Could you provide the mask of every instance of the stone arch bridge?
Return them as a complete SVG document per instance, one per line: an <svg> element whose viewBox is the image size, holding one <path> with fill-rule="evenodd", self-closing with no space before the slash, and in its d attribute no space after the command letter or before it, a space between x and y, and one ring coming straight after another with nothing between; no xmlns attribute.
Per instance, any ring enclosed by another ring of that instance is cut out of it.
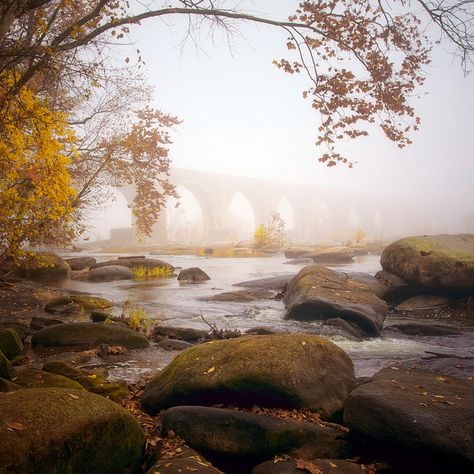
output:
<svg viewBox="0 0 474 474"><path fill-rule="evenodd" d="M203 240L207 242L219 241L225 226L230 204L235 196L240 193L247 199L253 211L256 225L266 222L273 212L277 212L280 204L285 200L290 204L293 212L293 228L290 235L294 243L311 243L335 240L353 239L357 230L362 229L368 237L377 238L382 234L382 229L384 235L396 234L401 224L401 217L392 204L368 195L324 189L320 187L215 173L197 170L174 168L171 174L171 181L178 187L187 189L195 198L201 208L203 220ZM152 243L167 243L166 218L163 214L155 228ZM130 204L133 200L136 194L132 186L119 189ZM403 220L408 217L404 213Z"/></svg>

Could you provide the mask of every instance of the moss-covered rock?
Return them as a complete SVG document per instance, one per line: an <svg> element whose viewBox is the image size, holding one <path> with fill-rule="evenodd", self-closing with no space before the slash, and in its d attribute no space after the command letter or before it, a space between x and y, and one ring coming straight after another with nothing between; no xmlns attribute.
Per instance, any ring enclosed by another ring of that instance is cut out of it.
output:
<svg viewBox="0 0 474 474"><path fill-rule="evenodd" d="M83 388L81 384L71 379L61 375L50 373L34 368L28 367L18 371L16 375L12 380L16 384L28 389L37 388L53 387L68 388L82 390Z"/></svg>
<svg viewBox="0 0 474 474"><path fill-rule="evenodd" d="M155 413L164 408L179 405L211 405L216 403L233 404L240 406L276 406L296 408L308 408L328 417L341 409L348 394L354 385L354 370L351 360L343 350L324 338L305 334L286 334L282 335L248 336L235 339L209 342L186 350L179 355L146 385L141 405L150 413Z"/></svg>
<svg viewBox="0 0 474 474"><path fill-rule="evenodd" d="M10 380L16 376L16 371L15 369L10 362L5 356L1 350L0 351L0 377L4 379Z"/></svg>
<svg viewBox="0 0 474 474"><path fill-rule="evenodd" d="M352 278L347 275L341 274L319 265L313 264L305 267L289 282L284 297L284 302L286 309L285 318L309 321L339 318L354 326L365 336L379 336L388 310L386 303L375 295L371 287Z"/></svg>
<svg viewBox="0 0 474 474"><path fill-rule="evenodd" d="M0 329L0 350L9 360L17 355L22 351L24 347L22 342L20 338L15 330L10 328Z"/></svg>
<svg viewBox="0 0 474 474"><path fill-rule="evenodd" d="M135 268L145 268L149 269L156 268L165 268L170 271L170 273L174 272L174 267L168 263L158 259L138 258L119 258L119 259L98 263L91 266L90 269L98 268L108 266L125 266L133 270Z"/></svg>
<svg viewBox="0 0 474 474"><path fill-rule="evenodd" d="M166 435L172 432L185 440L190 447L200 452L211 453L215 456L228 456L234 459L250 461L254 463L263 461L275 455L289 453L310 453L315 457L347 457L354 453L346 433L333 428L323 427L311 422L278 419L270 416L217 408L193 406L177 406L165 411L163 415L163 434Z"/></svg>
<svg viewBox="0 0 474 474"><path fill-rule="evenodd" d="M129 280L133 278L133 273L131 269L126 266L122 265L111 265L107 266L92 268L84 273L76 276L75 278L79 280L84 280L92 282L103 282L121 280Z"/></svg>
<svg viewBox="0 0 474 474"><path fill-rule="evenodd" d="M14 383L9 380L0 377L0 392L5 393L12 392L24 388Z"/></svg>
<svg viewBox="0 0 474 474"><path fill-rule="evenodd" d="M441 291L456 292L474 294L474 234L460 234L458 235L442 235L407 237L392 243L384 249L381 258L381 264L384 270L398 275L411 283L422 287Z"/></svg>
<svg viewBox="0 0 474 474"><path fill-rule="evenodd" d="M129 349L137 349L149 347L149 342L145 337L121 324L107 323L80 322L76 323L58 325L45 328L35 333L32 337L32 346L66 346L83 345L94 346L100 344L117 344L122 345Z"/></svg>
<svg viewBox="0 0 474 474"><path fill-rule="evenodd" d="M22 261L20 265L15 270L15 274L21 277L30 278L63 278L68 276L71 270L71 269L67 262L57 255L49 253L42 253L40 254L30 256Z"/></svg>
<svg viewBox="0 0 474 474"><path fill-rule="evenodd" d="M77 368L70 364L64 361L50 361L43 366L43 371L63 376L75 381L87 390L110 399L116 402L120 402L126 398L130 393L125 382L119 381L110 382L106 381L104 376L90 373Z"/></svg>
<svg viewBox="0 0 474 474"><path fill-rule="evenodd" d="M145 439L142 430L135 420L127 411L110 401L88 392L70 389L50 388L42 389L21 390L7 394L0 394L0 469L1 473L22 474L37 474L82 473L87 474L133 472L141 462ZM8 429L8 423L15 423L16 429Z"/></svg>
<svg viewBox="0 0 474 474"><path fill-rule="evenodd" d="M92 296L82 295L67 295L57 297L49 301L45 306L45 311L52 313L64 313L86 311L101 310L113 307L114 303L106 299Z"/></svg>

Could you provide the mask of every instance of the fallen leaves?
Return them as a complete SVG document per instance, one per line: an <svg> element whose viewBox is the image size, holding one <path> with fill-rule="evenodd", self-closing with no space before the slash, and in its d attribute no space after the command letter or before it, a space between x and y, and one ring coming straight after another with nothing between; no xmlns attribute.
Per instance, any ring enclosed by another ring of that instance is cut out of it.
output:
<svg viewBox="0 0 474 474"><path fill-rule="evenodd" d="M72 398L76 400L79 399L79 396L69 393L67 394Z"/></svg>
<svg viewBox="0 0 474 474"><path fill-rule="evenodd" d="M10 431L22 431L25 429L23 424L22 424L18 422L4 422L4 423Z"/></svg>
<svg viewBox="0 0 474 474"><path fill-rule="evenodd" d="M309 461L306 461L302 459L295 459L296 464L296 468L302 470L309 472L311 474L323 474L323 471L322 471L313 463Z"/></svg>

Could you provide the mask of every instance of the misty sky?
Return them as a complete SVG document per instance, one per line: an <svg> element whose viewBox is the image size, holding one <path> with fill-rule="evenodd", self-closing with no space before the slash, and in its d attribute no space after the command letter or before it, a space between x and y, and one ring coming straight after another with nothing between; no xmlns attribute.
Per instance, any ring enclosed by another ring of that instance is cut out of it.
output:
<svg viewBox="0 0 474 474"><path fill-rule="evenodd" d="M341 150L358 163L353 170L340 166L329 169L316 161L320 151L314 145L319 117L302 97L301 92L308 84L306 78L285 75L272 64L272 60L288 57L285 33L267 26L241 23L229 44L219 30L210 36L206 27L202 26L198 40L200 50L189 40L182 44L187 22L185 17L150 20L132 31L133 46L140 49L145 60L150 83L155 87L155 103L161 110L178 116L183 122L174 132L170 156L175 166L298 183L312 183L322 187L373 193L374 201L380 195L409 196L418 201L426 202L427 207L452 209L456 215L474 211L474 154L473 150L474 122L474 75L464 77L458 63L442 49L437 50L427 71L428 76L424 91L429 93L413 100L422 121L421 130L413 136L414 144L401 151L377 130L369 138L346 142ZM255 0L241 2L241 9L256 14L284 19L292 13L298 2L290 0ZM112 220L114 226L129 225L129 218L120 199L100 219L99 232L103 232Z"/></svg>

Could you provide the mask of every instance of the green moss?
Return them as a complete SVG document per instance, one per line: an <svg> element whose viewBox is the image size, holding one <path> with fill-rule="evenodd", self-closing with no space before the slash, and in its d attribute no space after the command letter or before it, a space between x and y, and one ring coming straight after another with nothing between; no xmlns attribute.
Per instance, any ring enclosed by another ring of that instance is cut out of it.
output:
<svg viewBox="0 0 474 474"><path fill-rule="evenodd" d="M15 474L60 473L111 473L134 472L141 463L144 445L144 434L136 421L127 411L106 399L83 391L68 389L41 389L21 390L4 396L0 395L0 457L4 471ZM21 431L8 431L4 423L14 421L23 425L25 429Z"/></svg>
<svg viewBox="0 0 474 474"><path fill-rule="evenodd" d="M6 329L0 329L0 349L7 358L11 359L20 353L24 349L23 344L20 338L15 330L10 328Z"/></svg>
<svg viewBox="0 0 474 474"><path fill-rule="evenodd" d="M45 306L45 311L50 312L58 312L73 306L77 307L78 310L90 311L103 309L112 307L115 305L111 301L101 298L92 296L74 295L70 295L68 296L62 296L55 298L47 303Z"/></svg>
<svg viewBox="0 0 474 474"><path fill-rule="evenodd" d="M71 379L61 375L46 372L38 369L28 368L18 373L17 376L12 379L13 382L27 389L36 388L55 387L68 388L82 390L83 388L81 384Z"/></svg>
<svg viewBox="0 0 474 474"><path fill-rule="evenodd" d="M1 350L0 351L0 377L5 379L10 380L16 376L16 371L9 361L5 356Z"/></svg>

